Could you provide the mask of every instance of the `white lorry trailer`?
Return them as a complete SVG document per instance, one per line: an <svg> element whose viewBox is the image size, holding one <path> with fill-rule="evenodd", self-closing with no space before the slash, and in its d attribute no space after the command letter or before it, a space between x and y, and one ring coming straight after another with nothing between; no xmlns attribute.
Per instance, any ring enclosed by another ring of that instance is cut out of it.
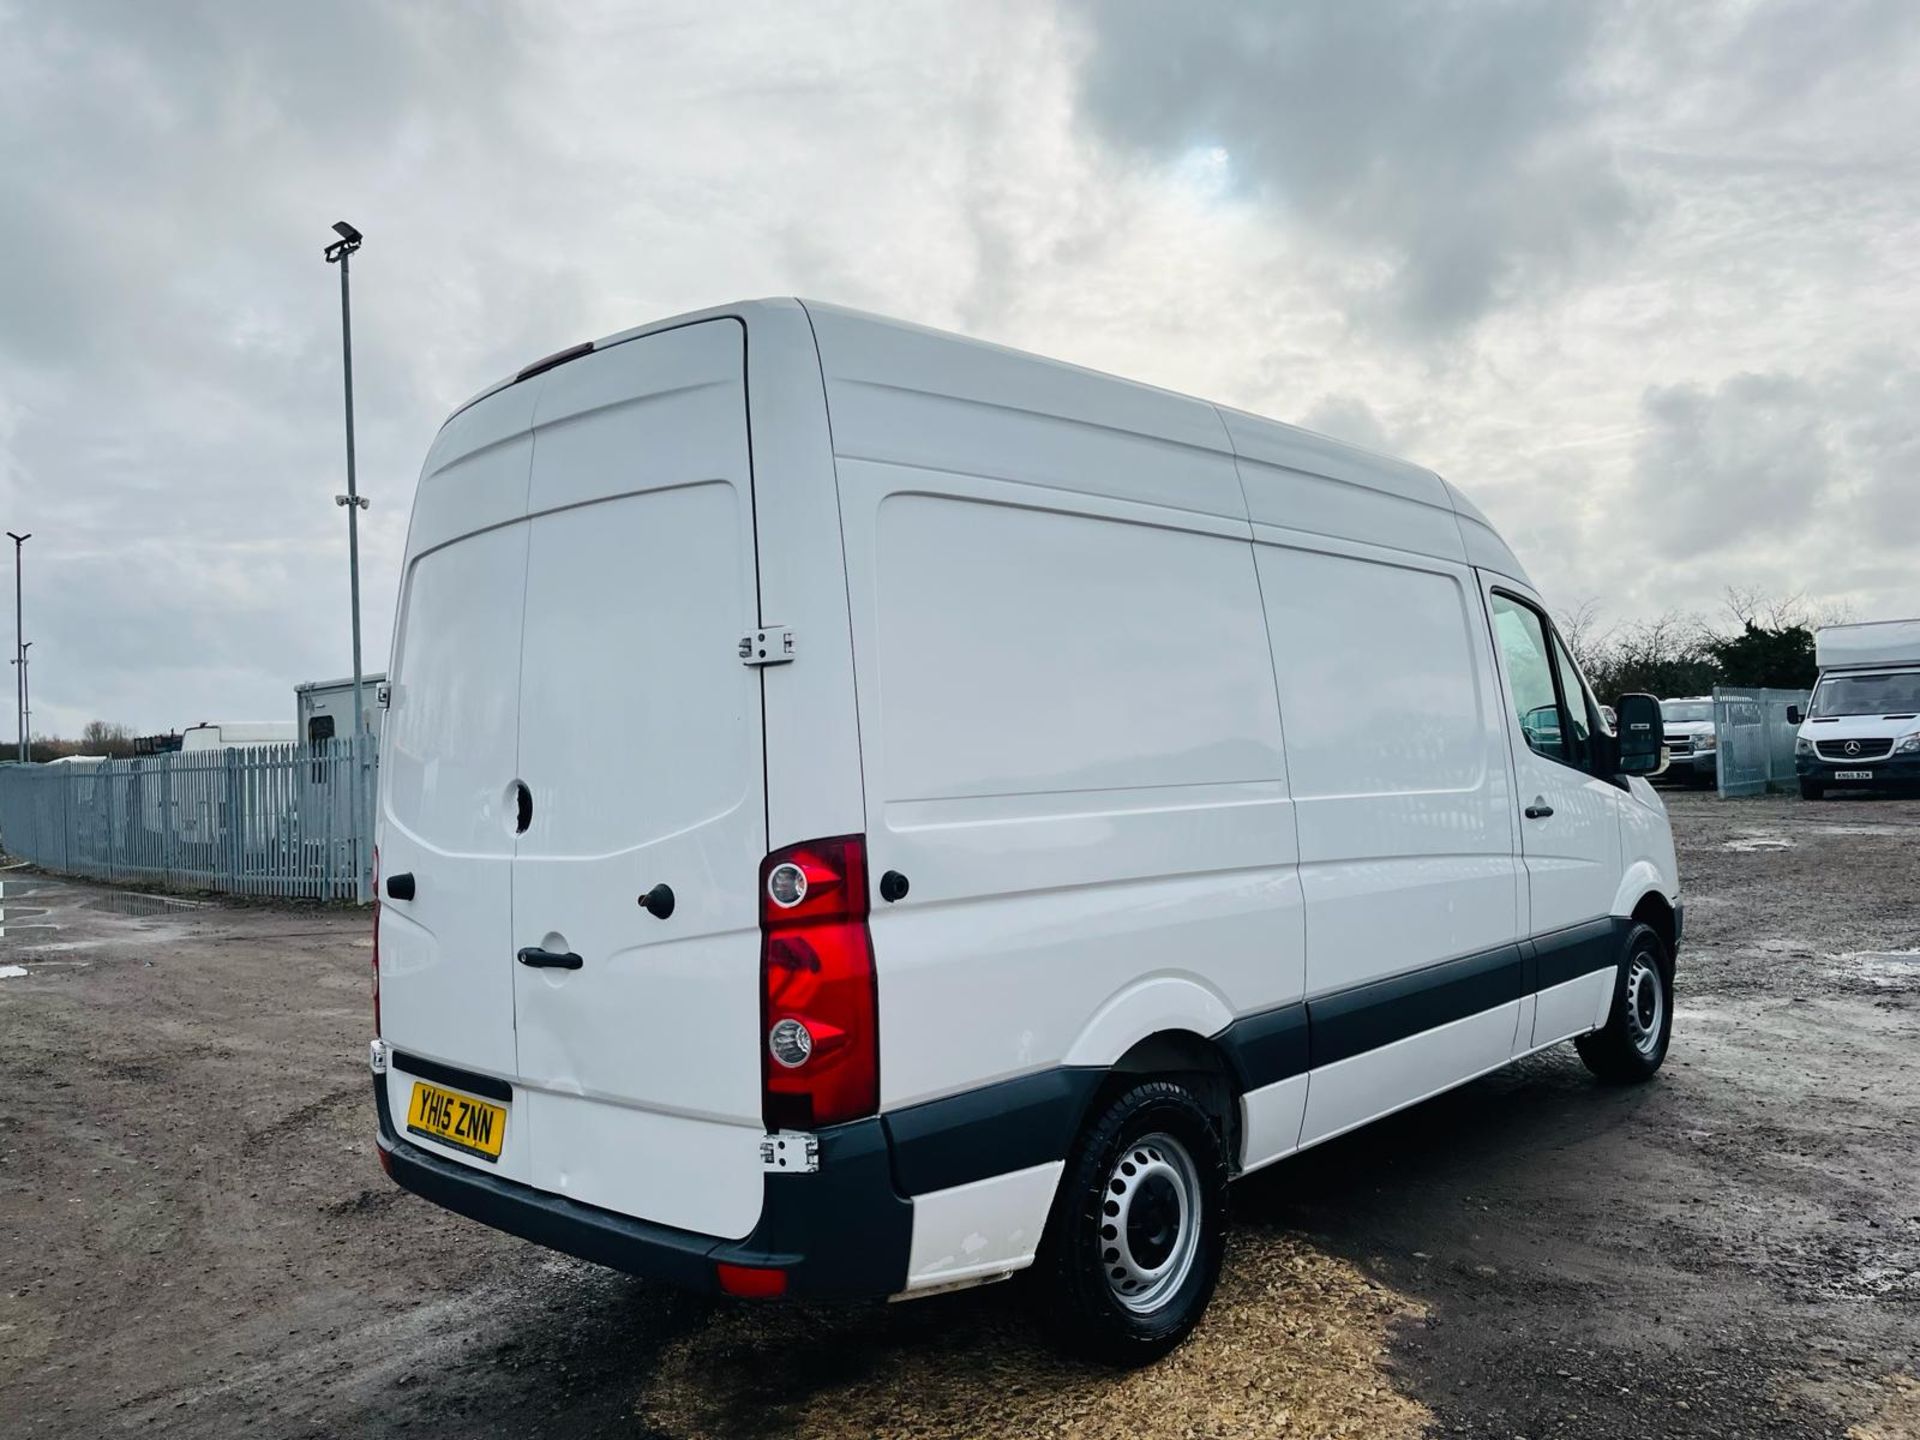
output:
<svg viewBox="0 0 1920 1440"><path fill-rule="evenodd" d="M1831 789L1847 787L1896 787L1920 782L1920 618L1822 627L1815 635L1819 679L1796 738L1796 770L1803 799L1820 799Z"/></svg>

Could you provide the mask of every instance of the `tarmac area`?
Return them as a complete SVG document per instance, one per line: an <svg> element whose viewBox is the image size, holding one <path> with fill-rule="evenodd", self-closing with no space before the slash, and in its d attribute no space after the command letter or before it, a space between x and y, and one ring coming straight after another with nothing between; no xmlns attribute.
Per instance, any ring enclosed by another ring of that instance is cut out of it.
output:
<svg viewBox="0 0 1920 1440"><path fill-rule="evenodd" d="M1670 792L1687 906L1670 1059L1648 1086L1605 1088L1565 1045L1260 1173L1236 1189L1228 1268L1208 1319L1190 1343L1162 1364L1124 1376L1056 1359L1033 1324L1019 1282L897 1305L763 1306L681 1295L495 1234L395 1189L377 1167L365 1049L370 1028L368 916L350 909L175 901L12 869L0 877L0 1436L1123 1436L1842 1437L1920 1437L1920 800L1720 799Z"/></svg>

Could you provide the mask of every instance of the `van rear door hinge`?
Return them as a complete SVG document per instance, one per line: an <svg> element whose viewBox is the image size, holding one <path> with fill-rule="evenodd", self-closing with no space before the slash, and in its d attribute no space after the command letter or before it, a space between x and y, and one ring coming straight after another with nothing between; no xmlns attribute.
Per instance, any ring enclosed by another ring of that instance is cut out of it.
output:
<svg viewBox="0 0 1920 1440"><path fill-rule="evenodd" d="M744 636L739 640L738 653L742 664L755 667L791 663L796 657L796 634L791 628L780 626L766 626Z"/></svg>
<svg viewBox="0 0 1920 1440"><path fill-rule="evenodd" d="M812 1133L783 1130L764 1135L760 1143L760 1156L764 1170L791 1173L815 1173L819 1168L818 1138Z"/></svg>

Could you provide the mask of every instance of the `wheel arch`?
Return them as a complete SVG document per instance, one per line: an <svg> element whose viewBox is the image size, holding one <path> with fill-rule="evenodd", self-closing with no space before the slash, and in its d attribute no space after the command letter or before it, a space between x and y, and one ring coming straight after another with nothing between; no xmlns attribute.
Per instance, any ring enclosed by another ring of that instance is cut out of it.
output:
<svg viewBox="0 0 1920 1440"><path fill-rule="evenodd" d="M1649 890L1638 899L1629 913L1633 922L1647 924L1661 937L1664 956L1662 966L1669 991L1671 992L1676 962L1678 939L1678 923L1676 911L1664 894L1657 890Z"/></svg>
<svg viewBox="0 0 1920 1440"><path fill-rule="evenodd" d="M1178 1082L1189 1088L1214 1121L1236 1172L1242 1147L1240 1091L1230 1059L1215 1041L1189 1030L1167 1029L1140 1038L1109 1067L1082 1121L1082 1127L1110 1101L1139 1080L1158 1079Z"/></svg>

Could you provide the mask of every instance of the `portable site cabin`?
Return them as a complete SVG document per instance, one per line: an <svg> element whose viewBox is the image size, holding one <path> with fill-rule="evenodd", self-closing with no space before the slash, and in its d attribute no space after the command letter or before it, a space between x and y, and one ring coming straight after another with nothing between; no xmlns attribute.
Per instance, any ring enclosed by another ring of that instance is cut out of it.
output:
<svg viewBox="0 0 1920 1440"><path fill-rule="evenodd" d="M354 722L354 688L351 676L338 679L303 683L295 687L297 738L301 744L316 744L332 739L346 739L352 734ZM384 673L363 674L361 688L364 724L369 734L378 739L382 714L377 699L379 687L387 680Z"/></svg>

